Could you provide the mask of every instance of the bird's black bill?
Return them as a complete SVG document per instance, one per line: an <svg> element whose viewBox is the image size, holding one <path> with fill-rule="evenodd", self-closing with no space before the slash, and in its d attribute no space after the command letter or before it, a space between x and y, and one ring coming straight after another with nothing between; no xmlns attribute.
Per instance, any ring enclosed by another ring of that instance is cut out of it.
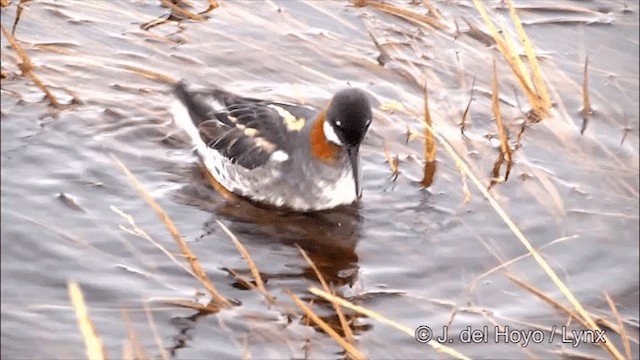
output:
<svg viewBox="0 0 640 360"><path fill-rule="evenodd" d="M346 150L348 151L348 155L351 165L354 179L356 194L357 197L360 197L361 193L360 175L359 168L359 149L356 147L350 147Z"/></svg>

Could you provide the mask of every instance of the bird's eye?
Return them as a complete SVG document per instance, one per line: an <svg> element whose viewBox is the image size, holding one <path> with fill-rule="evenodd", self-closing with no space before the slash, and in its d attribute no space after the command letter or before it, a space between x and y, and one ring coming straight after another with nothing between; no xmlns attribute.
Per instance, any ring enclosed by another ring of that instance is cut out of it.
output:
<svg viewBox="0 0 640 360"><path fill-rule="evenodd" d="M335 124L339 129L340 127L341 129L342 125L341 121L336 121Z"/></svg>

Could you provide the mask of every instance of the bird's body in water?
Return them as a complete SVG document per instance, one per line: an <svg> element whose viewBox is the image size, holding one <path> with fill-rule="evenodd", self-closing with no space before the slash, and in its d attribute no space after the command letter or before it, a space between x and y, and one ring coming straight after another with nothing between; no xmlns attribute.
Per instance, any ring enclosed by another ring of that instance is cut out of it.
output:
<svg viewBox="0 0 640 360"><path fill-rule="evenodd" d="M181 82L174 87L178 100L172 106L174 121L189 134L208 171L227 190L257 202L304 212L330 209L355 202L361 195L361 167L359 161L359 147L371 123L371 108L367 96L361 89L349 88L338 92L323 109L318 110L302 105L241 97L217 88L200 91L191 91Z"/></svg>

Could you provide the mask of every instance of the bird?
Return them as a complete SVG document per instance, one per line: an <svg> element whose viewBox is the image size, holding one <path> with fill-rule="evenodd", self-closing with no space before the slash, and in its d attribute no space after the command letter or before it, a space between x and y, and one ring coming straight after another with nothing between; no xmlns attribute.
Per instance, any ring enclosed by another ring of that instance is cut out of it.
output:
<svg viewBox="0 0 640 360"><path fill-rule="evenodd" d="M362 174L359 150L372 121L372 109L367 93L362 89L351 87L340 90L321 108L295 103L267 100L241 96L216 86L194 89L182 80L175 84L173 89L176 98L171 105L174 123L188 134L207 170L220 185L230 192L258 203L299 212L310 212L326 210L355 203L362 196Z"/></svg>

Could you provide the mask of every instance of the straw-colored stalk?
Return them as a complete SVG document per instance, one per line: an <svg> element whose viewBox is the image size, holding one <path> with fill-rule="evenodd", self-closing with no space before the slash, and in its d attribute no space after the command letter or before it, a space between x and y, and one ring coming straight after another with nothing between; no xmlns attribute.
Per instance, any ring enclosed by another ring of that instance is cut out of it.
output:
<svg viewBox="0 0 640 360"><path fill-rule="evenodd" d="M355 6L360 7L368 6L396 16L421 26L427 25L436 29L448 32L452 31L452 27L444 23L441 18L433 18L411 10L401 8L394 5L372 0L355 0L353 2Z"/></svg>
<svg viewBox="0 0 640 360"><path fill-rule="evenodd" d="M195 14L176 5L170 1L168 0L160 0L163 6L164 6L179 14L188 18L189 19L200 22L205 21L205 18L197 14Z"/></svg>
<svg viewBox="0 0 640 360"><path fill-rule="evenodd" d="M193 253L187 244L171 219L133 174L130 171L122 161L118 159L115 155L111 154L112 158L129 179L134 187L153 209L164 224L167 229L174 239L182 253L189 263L196 276L201 283L210 293L215 301L222 306L231 306L228 300L223 297L217 290L203 269L197 258Z"/></svg>
<svg viewBox="0 0 640 360"><path fill-rule="evenodd" d="M384 154L391 171L392 171L392 175L391 177L393 181L397 180L398 177L400 173L399 168L399 159L397 155L393 156L391 154L388 148L388 144L385 138L384 145Z"/></svg>
<svg viewBox="0 0 640 360"><path fill-rule="evenodd" d="M502 37L493 22L490 18L484 6L480 0L473 0L475 6L496 43L497 47L511 68L526 96L532 109L531 119L538 121L548 116L551 106L551 102L542 74L538 65L536 56L531 42L524 31L524 30L510 0L506 0L510 10L511 17L526 53L531 70L531 74L528 72L515 47L515 43L507 30L503 27L501 30L504 35Z"/></svg>
<svg viewBox="0 0 640 360"><path fill-rule="evenodd" d="M316 324L328 335L338 343L347 353L351 358L356 359L366 359L366 357L357 349L351 344L344 339L323 320L308 307L305 303L289 290L286 290L287 294L291 297L295 304L302 310L306 317L312 321Z"/></svg>
<svg viewBox="0 0 640 360"><path fill-rule="evenodd" d="M506 273L506 276L515 283L538 297L556 309L562 311L570 317L576 319L580 324L586 328L592 328L601 331L594 322L595 327L591 327L588 321L583 317L576 316L574 312L569 309L563 304L553 299L539 289L509 273ZM623 359L622 356L614 346L615 352L610 350L608 344L610 340L606 338L606 343L600 342L596 342L599 346L608 351L618 359ZM591 318L585 310L586 317Z"/></svg>
<svg viewBox="0 0 640 360"><path fill-rule="evenodd" d="M127 309L122 308L122 316L126 326L127 330L127 339L123 345L123 358L128 360L141 359L149 359L149 358L145 351L143 346L140 342L137 331L131 322Z"/></svg>
<svg viewBox="0 0 640 360"><path fill-rule="evenodd" d="M24 75L30 78L34 84L44 92L50 103L54 107L60 107L60 104L55 96L33 71L33 65L29 57L22 47L18 43L11 33L8 32L4 27L5 26L0 25L1 30L7 39L7 40L16 52L21 61L18 65L23 75Z"/></svg>
<svg viewBox="0 0 640 360"><path fill-rule="evenodd" d="M166 75L147 69L131 65L125 64L116 64L113 66L127 70L147 78L169 84L175 84L178 80L170 76Z"/></svg>
<svg viewBox="0 0 640 360"><path fill-rule="evenodd" d="M633 355L631 349L629 337L624 326L624 323L619 313L616 305L612 298L605 292L605 297L612 311L612 313L616 321L617 325L617 331L621 337L623 346L627 359L632 359Z"/></svg>
<svg viewBox="0 0 640 360"><path fill-rule="evenodd" d="M247 263L248 266L256 284L257 290L271 303L274 299L272 295L267 291L260 273L255 263L246 249L233 233L223 224L220 221L216 220L218 224L223 230L231 239L238 250Z"/></svg>
<svg viewBox="0 0 640 360"><path fill-rule="evenodd" d="M313 294L333 303L336 303L380 322L391 326L396 329L406 334L411 337L415 337L415 330L394 321L376 312L354 304L340 297L331 294L315 287L312 287L307 290ZM429 345L438 351L445 353L459 359L469 359L469 358L450 347L441 344L436 341L431 341L427 343Z"/></svg>
<svg viewBox="0 0 640 360"><path fill-rule="evenodd" d="M500 141L500 153L498 158L494 164L492 185L499 180L500 174L500 168L506 160L506 168L504 178L505 182L507 180L511 169L512 161L512 153L508 143L508 136L502 120L499 104L499 88L497 74L496 59L494 57L493 59L492 97L492 108L495 119Z"/></svg>
<svg viewBox="0 0 640 360"><path fill-rule="evenodd" d="M154 320L153 315L147 303L148 302L143 301L143 306L145 314L154 338L156 344L162 360L169 360L170 357L166 350Z"/></svg>
<svg viewBox="0 0 640 360"><path fill-rule="evenodd" d="M583 84L582 88L583 102L583 106L582 113L583 121L581 129L581 135L583 135L588 123L589 118L593 111L591 105L588 89L588 68L589 60L588 55L585 60L584 68L583 73Z"/></svg>
<svg viewBox="0 0 640 360"><path fill-rule="evenodd" d="M324 290L329 293L334 294L336 293L332 290L329 285L324 278L322 274L316 265L304 250L296 243L296 246L301 255L314 271ZM354 342L354 338L353 333L345 317L341 307L337 303L332 303L337 315L347 342L352 343Z"/></svg>
<svg viewBox="0 0 640 360"><path fill-rule="evenodd" d="M423 90L424 116L423 120L425 124L425 130L424 135L425 139L424 150L425 163L424 168L423 178L420 183L425 188L432 185L436 168L436 140L428 129L432 127L432 123L428 103L428 91L426 81Z"/></svg>
<svg viewBox="0 0 640 360"><path fill-rule="evenodd" d="M525 254L521 255L504 262L486 271L477 277L472 283L470 287L470 291L474 291L476 288L479 281L488 276L502 269L508 272L508 266L513 264L521 260L530 256L530 252ZM558 243L573 239L578 238L578 235L571 235L569 236L561 237L543 245L538 248L539 251Z"/></svg>
<svg viewBox="0 0 640 360"><path fill-rule="evenodd" d="M94 324L90 318L88 313L83 294L78 284L74 281L68 281L68 291L70 299L75 310L77 321L86 346L86 354L89 360L103 360L107 358L105 349L101 339L97 332Z"/></svg>
<svg viewBox="0 0 640 360"><path fill-rule="evenodd" d="M577 299L547 262L533 246L496 200L482 184L480 180L475 176L468 166L456 152L446 139L431 127L427 126L428 128L443 146L447 152L454 160L457 166L463 170L472 181L476 187L483 195L487 199L494 210L500 217L532 256L538 264L568 300L586 322L586 328L593 330L601 330L593 319L587 312ZM606 343L603 344L611 354L618 359L622 359L622 355L605 335Z"/></svg>
<svg viewBox="0 0 640 360"><path fill-rule="evenodd" d="M461 120L459 124L460 131L462 135L466 137L465 133L464 133L466 129L466 123L468 116L471 104L474 98L474 96L473 98L474 92L476 78L474 75L471 87L468 101L464 111L463 112Z"/></svg>

